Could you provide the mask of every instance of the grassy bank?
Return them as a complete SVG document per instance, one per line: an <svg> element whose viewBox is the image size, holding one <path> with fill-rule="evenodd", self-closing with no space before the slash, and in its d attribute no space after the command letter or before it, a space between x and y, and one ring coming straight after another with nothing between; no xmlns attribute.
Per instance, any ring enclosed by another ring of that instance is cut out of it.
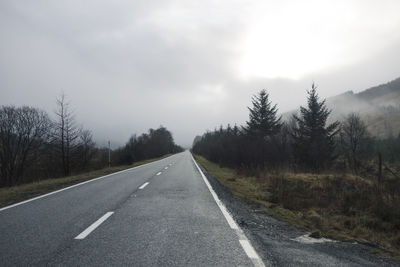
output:
<svg viewBox="0 0 400 267"><path fill-rule="evenodd" d="M80 174L67 177L50 179L46 179L38 182L34 182L16 186L10 187L0 188L0 207L6 206L53 191L60 189L79 183L99 177L103 176L127 169L148 163L159 160L166 157L173 155L169 154L158 158L155 158L136 162L131 165L118 166L107 168L97 170Z"/></svg>
<svg viewBox="0 0 400 267"><path fill-rule="evenodd" d="M249 203L255 202L263 205L268 208L270 215L294 224L305 226L312 231L314 237L324 236L341 240L353 240L377 244L377 247L383 247L394 255L400 256L400 200L398 196L391 196L390 192L378 187L374 181L349 174L318 174L281 172L277 173L265 172L259 172L253 177L238 174L234 169L222 168L217 164L211 162L200 156L196 156L196 160L214 177L222 184L226 186L235 196Z"/></svg>

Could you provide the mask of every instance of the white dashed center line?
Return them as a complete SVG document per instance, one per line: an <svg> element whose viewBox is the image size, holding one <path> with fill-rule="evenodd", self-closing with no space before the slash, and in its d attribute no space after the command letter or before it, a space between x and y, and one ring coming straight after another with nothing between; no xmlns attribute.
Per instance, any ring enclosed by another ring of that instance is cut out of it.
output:
<svg viewBox="0 0 400 267"><path fill-rule="evenodd" d="M164 168L164 169L168 169L168 166Z"/></svg>
<svg viewBox="0 0 400 267"><path fill-rule="evenodd" d="M108 212L91 225L85 230L77 236L76 235L75 239L83 239L85 238L101 224L111 216L114 212Z"/></svg>
<svg viewBox="0 0 400 267"><path fill-rule="evenodd" d="M138 188L138 189L142 189L146 187L149 183L150 182L147 182L145 183Z"/></svg>
<svg viewBox="0 0 400 267"><path fill-rule="evenodd" d="M155 175L159 176L162 172L159 172Z"/></svg>

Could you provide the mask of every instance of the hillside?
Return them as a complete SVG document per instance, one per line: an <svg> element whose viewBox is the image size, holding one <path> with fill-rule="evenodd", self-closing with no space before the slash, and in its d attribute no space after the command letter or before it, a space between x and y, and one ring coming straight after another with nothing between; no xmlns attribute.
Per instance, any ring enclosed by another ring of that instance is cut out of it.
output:
<svg viewBox="0 0 400 267"><path fill-rule="evenodd" d="M342 121L346 115L352 112L358 113L366 123L370 132L373 136L380 137L397 136L400 132L400 78L398 78L385 84L375 86L357 93L350 91L344 93L327 99L327 105L332 111L330 119L331 121L336 120ZM283 117L288 117L288 114L284 114Z"/></svg>
<svg viewBox="0 0 400 267"><path fill-rule="evenodd" d="M371 134L378 137L386 137L391 135L396 136L400 133L400 77L390 82L370 88L355 94L351 91L345 93L338 96L327 99L327 104L332 110L332 119L342 120L344 116L351 112L359 113L362 118L366 123Z"/></svg>

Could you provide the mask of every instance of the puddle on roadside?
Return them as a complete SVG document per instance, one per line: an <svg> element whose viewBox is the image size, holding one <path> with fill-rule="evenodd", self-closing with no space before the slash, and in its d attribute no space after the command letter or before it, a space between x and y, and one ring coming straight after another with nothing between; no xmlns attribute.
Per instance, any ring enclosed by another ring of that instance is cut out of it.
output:
<svg viewBox="0 0 400 267"><path fill-rule="evenodd" d="M323 243L332 242L338 242L336 241L331 239L325 238L314 238L309 236L310 233L303 235L290 240L292 240L300 243L307 244Z"/></svg>

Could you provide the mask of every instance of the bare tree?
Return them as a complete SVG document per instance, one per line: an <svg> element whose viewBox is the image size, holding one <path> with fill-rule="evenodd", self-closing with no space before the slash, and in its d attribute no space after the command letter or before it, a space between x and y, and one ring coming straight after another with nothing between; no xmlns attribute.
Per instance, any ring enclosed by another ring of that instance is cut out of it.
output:
<svg viewBox="0 0 400 267"><path fill-rule="evenodd" d="M95 152L95 143L93 140L92 134L90 130L82 130L79 137L78 153L77 153L80 160L81 165L80 163L82 169L85 169L88 165L88 164L93 157Z"/></svg>
<svg viewBox="0 0 400 267"><path fill-rule="evenodd" d="M25 169L33 160L28 160L31 155L48 137L48 130L51 123L46 113L40 110L26 106L18 108L11 106L3 106L0 110L0 185L7 186L18 183L22 177Z"/></svg>
<svg viewBox="0 0 400 267"><path fill-rule="evenodd" d="M350 113L342 124L341 130L341 134L340 134L342 145L347 152L349 163L353 168L356 174L358 170L358 156L361 144L367 138L369 134L368 134L366 126L358 114L354 113Z"/></svg>
<svg viewBox="0 0 400 267"><path fill-rule="evenodd" d="M58 108L56 112L57 119L54 125L54 139L58 147L62 165L63 173L64 177L70 175L71 171L71 157L72 153L78 145L78 139L80 135L81 130L76 124L74 115L69 109L69 105L64 94L62 94L57 100L57 104Z"/></svg>

